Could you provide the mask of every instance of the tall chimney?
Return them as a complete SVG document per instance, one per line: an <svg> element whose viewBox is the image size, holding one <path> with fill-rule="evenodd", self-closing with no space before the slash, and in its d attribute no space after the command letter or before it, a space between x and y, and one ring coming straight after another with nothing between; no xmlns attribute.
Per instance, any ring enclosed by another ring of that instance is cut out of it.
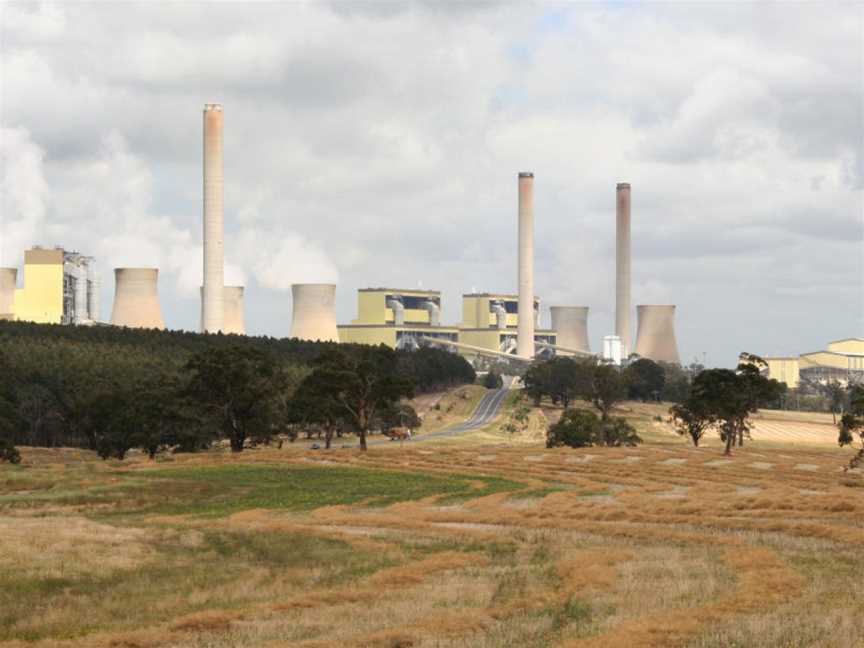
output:
<svg viewBox="0 0 864 648"><path fill-rule="evenodd" d="M204 201L202 322L202 332L214 333L224 329L224 228L223 193L224 178L223 169L223 109L221 104L205 104L203 115L204 145L203 154L203 191Z"/></svg>
<svg viewBox="0 0 864 648"><path fill-rule="evenodd" d="M618 183L616 187L616 305L615 334L621 339L622 353L625 358L632 352L630 333L631 287L631 189L629 183Z"/></svg>
<svg viewBox="0 0 864 648"><path fill-rule="evenodd" d="M520 172L518 176L518 311L517 338L517 355L523 358L533 358L535 349L534 336L534 279L533 275L534 255L533 229L534 225L533 202L533 172Z"/></svg>

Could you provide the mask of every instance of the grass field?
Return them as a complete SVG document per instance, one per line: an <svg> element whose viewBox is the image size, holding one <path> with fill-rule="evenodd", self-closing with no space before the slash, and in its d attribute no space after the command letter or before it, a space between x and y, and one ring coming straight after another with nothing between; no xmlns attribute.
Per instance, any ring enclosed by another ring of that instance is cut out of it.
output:
<svg viewBox="0 0 864 648"><path fill-rule="evenodd" d="M645 446L625 449L552 450L488 430L445 446L432 442L374 447L365 456L355 450L309 451L299 447L170 457L163 461L102 462L84 451L23 449L23 467L0 466L0 646L175 647L327 647L681 646L691 648L826 646L840 648L864 646L862 552L864 545L864 477L840 470L848 454L827 446L755 441L726 459L715 440L696 450L664 428L651 407L627 403L622 408L646 438Z"/></svg>

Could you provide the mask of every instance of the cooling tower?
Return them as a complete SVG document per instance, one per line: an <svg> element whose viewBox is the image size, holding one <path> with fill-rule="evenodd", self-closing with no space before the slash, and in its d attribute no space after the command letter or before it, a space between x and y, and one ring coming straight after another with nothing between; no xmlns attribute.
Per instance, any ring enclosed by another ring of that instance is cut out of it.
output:
<svg viewBox="0 0 864 648"><path fill-rule="evenodd" d="M13 309L13 304L17 278L17 268L0 268L0 319L4 316L11 316Z"/></svg>
<svg viewBox="0 0 864 648"><path fill-rule="evenodd" d="M223 172L223 110L221 104L205 104L203 115L204 144L203 153L203 267L202 332L217 332L224 329L224 227L223 194L224 177Z"/></svg>
<svg viewBox="0 0 864 648"><path fill-rule="evenodd" d="M112 325L136 328L146 328L165 329L159 304L157 283L158 279L158 268L115 268L115 294L111 320Z"/></svg>
<svg viewBox="0 0 864 648"><path fill-rule="evenodd" d="M637 305L637 337L635 351L639 356L653 360L672 363L680 363L674 327L674 317L676 306L672 305Z"/></svg>
<svg viewBox="0 0 864 648"><path fill-rule="evenodd" d="M583 351L590 352L590 347L588 338L587 323L589 308L580 306L550 306L552 328L556 333L556 346Z"/></svg>
<svg viewBox="0 0 864 648"><path fill-rule="evenodd" d="M616 187L616 305L615 334L621 339L622 351L625 357L633 351L630 335L631 283L631 189L629 183L619 183Z"/></svg>
<svg viewBox="0 0 864 648"><path fill-rule="evenodd" d="M244 286L224 286L224 332L241 335L245 335L244 298Z"/></svg>
<svg viewBox="0 0 864 648"><path fill-rule="evenodd" d="M244 292L244 286L225 286L223 295L224 305L224 327L222 332L227 334L230 333L241 335L245 335ZM201 311L200 316L201 328L203 331L203 287L199 287L199 291L201 298Z"/></svg>
<svg viewBox="0 0 864 648"><path fill-rule="evenodd" d="M339 342L338 337L335 310L335 284L292 284L293 307L291 332L290 337L313 341L324 341Z"/></svg>
<svg viewBox="0 0 864 648"><path fill-rule="evenodd" d="M534 338L534 288L533 265L534 254L533 231L534 224L533 203L533 173L521 172L518 176L518 311L517 334L517 355L523 358L533 358L535 349Z"/></svg>

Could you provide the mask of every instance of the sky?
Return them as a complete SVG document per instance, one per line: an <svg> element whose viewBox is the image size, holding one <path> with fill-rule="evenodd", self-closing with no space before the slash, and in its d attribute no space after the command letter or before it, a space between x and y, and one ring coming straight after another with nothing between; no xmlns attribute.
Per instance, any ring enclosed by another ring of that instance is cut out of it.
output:
<svg viewBox="0 0 864 648"><path fill-rule="evenodd" d="M356 317L356 289L375 286L442 290L444 323L458 322L465 291L516 292L517 172L535 172L535 287L547 325L549 305L588 305L592 348L614 329L615 184L632 183L634 340L636 304L676 303L676 329L682 360L730 367L740 351L786 356L823 349L829 340L864 335L864 11L857 3L579 3L361 2L227 3L0 3L0 265L21 267L26 247L59 245L95 256L103 277L103 318L110 318L114 266L159 266L160 298L167 327L194 330L198 327L202 220L202 109L205 102L224 104L226 284L245 284L247 332L285 337L291 329L291 283L336 282L338 322Z"/></svg>

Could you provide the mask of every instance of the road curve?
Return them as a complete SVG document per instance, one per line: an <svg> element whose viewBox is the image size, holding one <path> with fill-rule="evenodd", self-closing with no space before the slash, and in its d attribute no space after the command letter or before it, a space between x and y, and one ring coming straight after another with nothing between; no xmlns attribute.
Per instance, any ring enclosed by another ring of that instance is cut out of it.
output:
<svg viewBox="0 0 864 648"><path fill-rule="evenodd" d="M434 438L454 436L478 429L490 423L498 414L509 392L507 388L489 390L482 398L472 415L466 420L438 431L412 437L410 441L423 441Z"/></svg>
<svg viewBox="0 0 864 648"><path fill-rule="evenodd" d="M435 432L417 435L405 440L405 442L418 442L436 438L455 436L481 428L490 423L498 414L509 392L508 388L488 390L481 399L471 416L464 421ZM381 438L377 436L367 439L367 446L391 442L390 438Z"/></svg>

